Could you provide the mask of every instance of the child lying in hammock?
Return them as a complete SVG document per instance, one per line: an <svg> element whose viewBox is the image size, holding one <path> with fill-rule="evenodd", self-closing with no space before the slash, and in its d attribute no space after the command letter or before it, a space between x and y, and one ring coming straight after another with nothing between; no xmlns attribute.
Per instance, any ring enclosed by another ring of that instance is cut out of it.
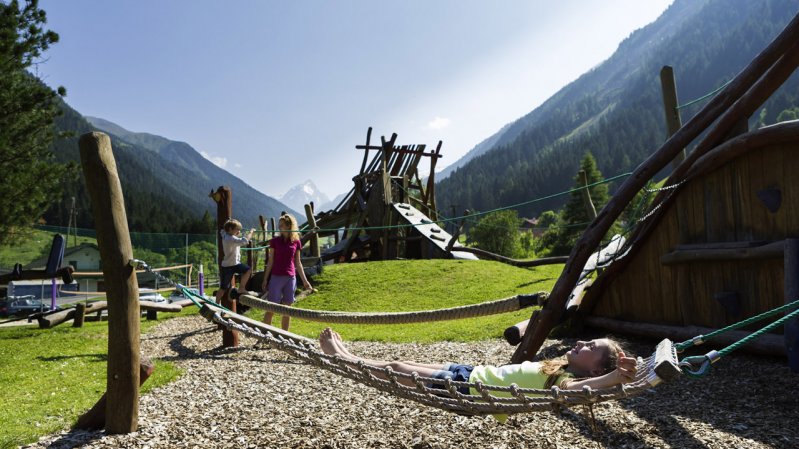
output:
<svg viewBox="0 0 799 449"><path fill-rule="evenodd" d="M339 334L328 327L320 335L320 347L326 354L335 355L354 363L362 361L366 364L380 368L390 367L394 371L408 374L415 373L422 377L442 379L450 378L454 381L475 383L481 381L484 385L499 386L509 386L515 383L519 388L547 389L556 384L560 389L579 390L586 386L596 389L608 388L623 383L632 382L636 373L636 359L627 357L618 343L608 338L588 341L580 341L562 358L537 362L526 361L520 364L511 364L498 367L483 365L476 366L452 363L431 364L402 361L390 362L363 358L354 355L345 347ZM474 389L470 392L468 387L462 387L458 390L463 394L478 394ZM398 378L399 382L409 386L415 386L411 379ZM510 396L510 393L492 392L496 396ZM504 421L504 415L495 415L499 421ZM377 377L386 378L380 372L373 372ZM443 388L443 385L433 384L432 388Z"/></svg>

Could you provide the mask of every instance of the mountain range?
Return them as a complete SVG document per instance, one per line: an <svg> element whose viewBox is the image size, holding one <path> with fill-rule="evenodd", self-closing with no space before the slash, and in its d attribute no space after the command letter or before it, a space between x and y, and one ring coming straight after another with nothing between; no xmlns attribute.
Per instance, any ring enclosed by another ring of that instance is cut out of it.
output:
<svg viewBox="0 0 799 449"><path fill-rule="evenodd" d="M659 77L663 65L673 66L676 74L678 96L681 104L712 91L727 82L773 39L799 10L799 0L677 0L654 22L634 32L622 42L611 57L566 86L526 115L500 129L439 175L436 192L439 207L444 211L454 206L458 209L488 210L501 206L520 203L571 188L582 155L591 151L605 177L629 171L645 159L666 140L666 132ZM750 120L750 128L772 123L799 105L799 75L794 74ZM522 215L535 216L546 210L561 208L567 197L556 197L517 208ZM684 123L701 108L701 103L680 110Z"/></svg>
<svg viewBox="0 0 799 449"><path fill-rule="evenodd" d="M304 211L305 204L313 203L317 211L331 200L322 192L318 188L310 179L291 188L279 198L280 201L297 211L302 212L298 219L299 221L303 221L305 216Z"/></svg>
<svg viewBox="0 0 799 449"><path fill-rule="evenodd" d="M56 129L64 135L53 143L53 150L58 161L79 163L77 136L97 129L110 135L124 194L130 229L134 231L161 232L208 232L195 225L207 211L214 218L217 206L207 195L221 185L230 186L233 192L233 215L249 227L258 224L258 214L277 217L281 211L295 211L279 201L259 192L232 174L214 164L187 143L175 141L156 135L129 131L117 124L96 117L84 117L65 103L61 105L63 113L56 121ZM88 197L82 177L78 175L64 186L61 198L55 200L43 218L50 224L67 224L70 199L75 196L78 212L77 221L78 227L92 228L94 224Z"/></svg>

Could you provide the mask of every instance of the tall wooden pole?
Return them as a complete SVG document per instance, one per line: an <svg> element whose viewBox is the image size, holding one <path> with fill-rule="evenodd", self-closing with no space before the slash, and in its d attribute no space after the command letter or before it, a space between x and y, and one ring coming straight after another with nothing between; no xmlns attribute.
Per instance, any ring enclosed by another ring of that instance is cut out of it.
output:
<svg viewBox="0 0 799 449"><path fill-rule="evenodd" d="M784 290L785 302L787 303L799 300L799 239L786 239L784 253ZM794 373L799 373L799 318L795 318L786 322L784 326L784 331L785 347L788 358L790 368Z"/></svg>
<svg viewBox="0 0 799 449"><path fill-rule="evenodd" d="M313 230L317 227L316 220L314 215L313 204L311 203L304 206L307 221L309 228L313 233L310 239L310 246L311 256L317 258L321 257L321 253L319 243L318 234Z"/></svg>
<svg viewBox="0 0 799 449"><path fill-rule="evenodd" d="M217 204L217 230L218 252L218 260L220 281L222 276L222 261L224 257L224 252L222 244L222 238L220 232L224 227L225 222L232 218L232 192L230 188L226 186L220 186L217 190L209 195ZM223 337L222 347L238 347L238 332L222 329ZM221 305L229 309L236 313L236 301L230 298L229 289L226 289L221 300Z"/></svg>
<svg viewBox="0 0 799 449"><path fill-rule="evenodd" d="M676 89L676 82L672 66L663 66L660 72L660 77L665 117L667 128L667 137L670 137L678 131L682 125L680 114L678 107L678 101ZM672 161L672 168L676 168L685 158L686 155L684 147Z"/></svg>
<svg viewBox="0 0 799 449"><path fill-rule="evenodd" d="M106 429L107 433L129 433L137 430L138 422L139 375L140 353L139 349L140 325L139 292L134 268L130 264L133 255L122 191L109 135L97 132L82 135L79 141L80 155L87 189L90 195L107 294L108 302L108 337L107 392Z"/></svg>

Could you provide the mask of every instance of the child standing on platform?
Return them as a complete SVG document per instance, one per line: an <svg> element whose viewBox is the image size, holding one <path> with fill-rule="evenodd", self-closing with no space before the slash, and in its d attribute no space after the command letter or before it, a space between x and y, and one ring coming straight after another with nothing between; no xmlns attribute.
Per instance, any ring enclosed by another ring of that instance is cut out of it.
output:
<svg viewBox="0 0 799 449"><path fill-rule="evenodd" d="M305 275L301 260L301 251L302 245L296 219L291 214L283 214L279 220L280 235L270 240L267 264L262 285L262 292L266 292L268 301L289 306L295 302L296 276L300 277L306 290L313 289ZM288 331L290 324L290 316L282 315L281 328ZM271 325L274 313L266 312L264 316L264 323Z"/></svg>
<svg viewBox="0 0 799 449"><path fill-rule="evenodd" d="M222 243L224 256L221 264L220 283L220 289L217 291L216 298L217 303L220 303L225 291L231 288L232 280L236 274L242 275L240 285L244 289L251 275L251 269L248 265L241 263L240 247L248 244L255 229L250 230L245 238L240 236L242 225L238 220L232 219L226 221L220 233L222 239Z"/></svg>

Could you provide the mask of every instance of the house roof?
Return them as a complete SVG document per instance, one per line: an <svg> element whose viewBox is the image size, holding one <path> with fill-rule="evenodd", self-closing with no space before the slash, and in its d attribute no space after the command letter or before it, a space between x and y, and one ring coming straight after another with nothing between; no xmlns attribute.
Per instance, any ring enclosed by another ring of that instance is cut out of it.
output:
<svg viewBox="0 0 799 449"><path fill-rule="evenodd" d="M70 248L65 249L64 254L64 259L71 255L87 249L97 251L99 254L99 249L97 245L90 243L82 243L78 245ZM29 269L39 269L44 268L47 264L49 253L48 254L35 260L24 266L24 268Z"/></svg>

